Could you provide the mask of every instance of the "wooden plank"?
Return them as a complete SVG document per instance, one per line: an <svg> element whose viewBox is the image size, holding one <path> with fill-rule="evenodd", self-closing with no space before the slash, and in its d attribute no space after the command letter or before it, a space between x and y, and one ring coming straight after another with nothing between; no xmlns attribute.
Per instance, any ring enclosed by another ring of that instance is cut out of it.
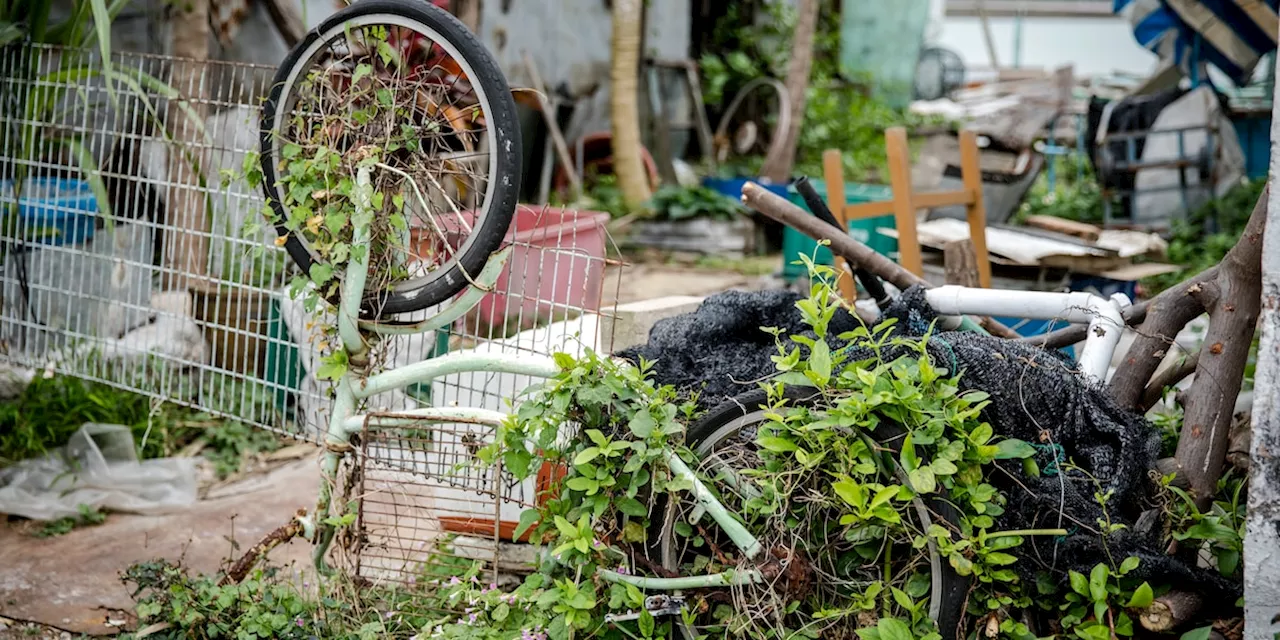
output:
<svg viewBox="0 0 1280 640"><path fill-rule="evenodd" d="M1048 215L1030 215L1023 222L1028 226L1033 227L1077 237L1090 242L1096 241L1101 236L1101 229L1095 225Z"/></svg>
<svg viewBox="0 0 1280 640"><path fill-rule="evenodd" d="M980 286L988 289L991 285L991 269L986 237L986 215L982 189L982 183L979 153L975 133L969 130L964 130L960 132L961 166L962 179L966 188L973 196L973 201L966 206L966 214L970 230L970 235L976 255Z"/></svg>
<svg viewBox="0 0 1280 640"><path fill-rule="evenodd" d="M923 277L923 262L921 249L917 235L917 223L910 176L910 155L905 127L894 127L886 130L885 136L891 186L894 195L893 208L899 239L899 262L905 269L919 277Z"/></svg>
<svg viewBox="0 0 1280 640"><path fill-rule="evenodd" d="M877 201L844 206L843 214L846 221L864 219L889 215L894 213L894 204L892 200L887 200L883 201Z"/></svg>
<svg viewBox="0 0 1280 640"><path fill-rule="evenodd" d="M824 180L827 191L827 207L840 224L841 231L847 233L848 221L846 210L842 155L838 149L826 149L823 154L823 168ZM834 262L838 275L838 287L843 298L851 304L856 298L856 290L849 266L845 259L833 253Z"/></svg>
<svg viewBox="0 0 1280 640"><path fill-rule="evenodd" d="M929 209L957 205L967 206L973 203L975 197L972 191L968 189L939 192L933 192L914 195L913 202L919 208Z"/></svg>

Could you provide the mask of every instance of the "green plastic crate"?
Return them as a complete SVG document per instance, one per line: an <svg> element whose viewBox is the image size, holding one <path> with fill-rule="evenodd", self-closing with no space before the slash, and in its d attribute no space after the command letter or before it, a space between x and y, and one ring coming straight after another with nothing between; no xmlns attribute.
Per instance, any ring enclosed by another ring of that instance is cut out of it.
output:
<svg viewBox="0 0 1280 640"><path fill-rule="evenodd" d="M825 265L832 265L832 255L827 247L819 248L815 240L789 227L785 227L783 239L783 276L789 279L807 275L804 266L799 263L801 254L812 256L817 248L816 262ZM893 215L849 221L850 236L884 256L889 256L898 250L897 239L876 232L876 228L896 228ZM850 183L845 184L846 203L855 204L893 199L889 186ZM794 187L789 187L789 196L792 202L807 211L808 207ZM827 198L826 184L821 180L811 180L811 184L823 199Z"/></svg>
<svg viewBox="0 0 1280 640"><path fill-rule="evenodd" d="M270 302L264 370L264 377L267 382L277 385L275 392L275 402L278 409L283 413L289 414L290 406L289 397L298 393L305 374L298 351L288 329L283 320L279 301L273 297Z"/></svg>

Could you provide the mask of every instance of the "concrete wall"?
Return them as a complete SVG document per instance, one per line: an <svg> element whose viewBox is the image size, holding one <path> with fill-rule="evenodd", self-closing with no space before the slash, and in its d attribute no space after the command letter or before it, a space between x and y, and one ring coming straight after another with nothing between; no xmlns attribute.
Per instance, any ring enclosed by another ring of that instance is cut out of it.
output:
<svg viewBox="0 0 1280 640"><path fill-rule="evenodd" d="M528 85L530 81L523 60L525 51L533 58L546 85L554 91L563 91L580 103L578 112L565 131L571 141L580 134L609 129L608 102L611 26L611 13L606 0L565 0L543 1L515 0L482 0L479 30L481 39L495 56L513 86ZM650 0L647 4L645 43L647 55L667 59L686 58L689 54L691 19L690 0ZM677 114L688 109L687 104L672 105Z"/></svg>

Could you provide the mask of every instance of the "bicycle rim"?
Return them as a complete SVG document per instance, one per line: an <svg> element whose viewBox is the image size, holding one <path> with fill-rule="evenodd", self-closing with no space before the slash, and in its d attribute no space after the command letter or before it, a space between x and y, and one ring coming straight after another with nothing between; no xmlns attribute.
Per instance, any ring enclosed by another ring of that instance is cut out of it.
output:
<svg viewBox="0 0 1280 640"><path fill-rule="evenodd" d="M698 429L689 445L699 462L698 470L705 479L715 475L707 472L709 461L717 461L719 446L736 437L741 442L754 442L755 436L753 428L769 421L766 410L762 408L751 409L752 405L759 407L765 395L753 393L743 394L753 399L737 403L743 413L706 433L704 429ZM679 507L675 501L669 501L663 514L658 544L659 562L665 570L679 571L681 562L680 553L677 549L675 528ZM935 556L933 568L930 572L931 580L929 609L939 623L949 615L942 615L948 590L945 581L945 568L939 565L939 559ZM815 397L816 392L811 389L802 390L788 387L787 395L793 404L805 402ZM675 624L686 640L694 640L702 635L695 629L689 627L681 620ZM922 529L927 529L930 522L930 516L922 510L912 509ZM721 494L733 490L714 480L707 484ZM755 468L752 460L738 460L743 466L727 465L733 468ZM720 416L707 416L713 419Z"/></svg>
<svg viewBox="0 0 1280 640"><path fill-rule="evenodd" d="M494 209L498 199L505 210L507 197L499 197L499 189L511 189L512 176L501 176L498 127L510 124L494 120L509 111L495 108L494 100L509 96L491 95L493 88L485 86L493 74L484 77L449 35L422 19L395 10L355 13L337 20L341 12L321 26L317 37L308 40L279 86L278 99L272 101L271 129L264 138L264 160L280 164L285 147L292 142L287 134L289 122L305 92L308 76L316 72L328 57L342 57L344 44L349 51L374 40L366 35L378 27L409 35L410 43L424 38L426 51L442 51L445 60L456 65L459 72L448 91L464 82L474 101L470 116L449 115L447 102L436 106L448 127L457 127L457 138L476 137L476 149L453 150L453 155L421 153L415 158L452 166L456 174L470 171L456 168L462 165L481 167L483 189L460 187L456 190L468 193L466 201L459 202L445 189L452 176L428 170L426 184L416 181L417 189L405 185L404 192L406 217L417 218L432 247L439 247L448 254L431 262L418 255L406 257L406 273L386 285L383 298L400 296L399 312L431 305L466 287L468 275L484 264L473 259L472 252L482 252L484 260L500 241L507 225L501 224L501 234L487 233L490 216L503 216ZM443 278L449 280L450 290L437 293L423 304L412 304L413 294ZM312 264L326 262L300 234L292 234ZM267 180L268 198L284 202L277 180ZM477 112L484 121L482 130L472 131ZM412 172L416 163L406 162L399 169ZM306 269L296 253L291 245L290 254ZM419 201L419 194L428 201L424 207ZM470 175L471 184L482 181ZM425 72L434 73L439 63ZM347 12L362 6L352 5Z"/></svg>

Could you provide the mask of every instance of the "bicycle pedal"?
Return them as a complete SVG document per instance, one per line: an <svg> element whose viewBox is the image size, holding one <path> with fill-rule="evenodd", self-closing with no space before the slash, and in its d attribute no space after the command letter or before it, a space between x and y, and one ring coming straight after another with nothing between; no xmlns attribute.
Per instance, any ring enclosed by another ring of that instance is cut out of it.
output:
<svg viewBox="0 0 1280 640"><path fill-rule="evenodd" d="M654 595L645 598L644 607L652 617L673 616L679 615L682 611L685 603L683 596ZM613 623L636 620L640 617L639 611L630 611L622 614L609 614L605 616L605 623Z"/></svg>

